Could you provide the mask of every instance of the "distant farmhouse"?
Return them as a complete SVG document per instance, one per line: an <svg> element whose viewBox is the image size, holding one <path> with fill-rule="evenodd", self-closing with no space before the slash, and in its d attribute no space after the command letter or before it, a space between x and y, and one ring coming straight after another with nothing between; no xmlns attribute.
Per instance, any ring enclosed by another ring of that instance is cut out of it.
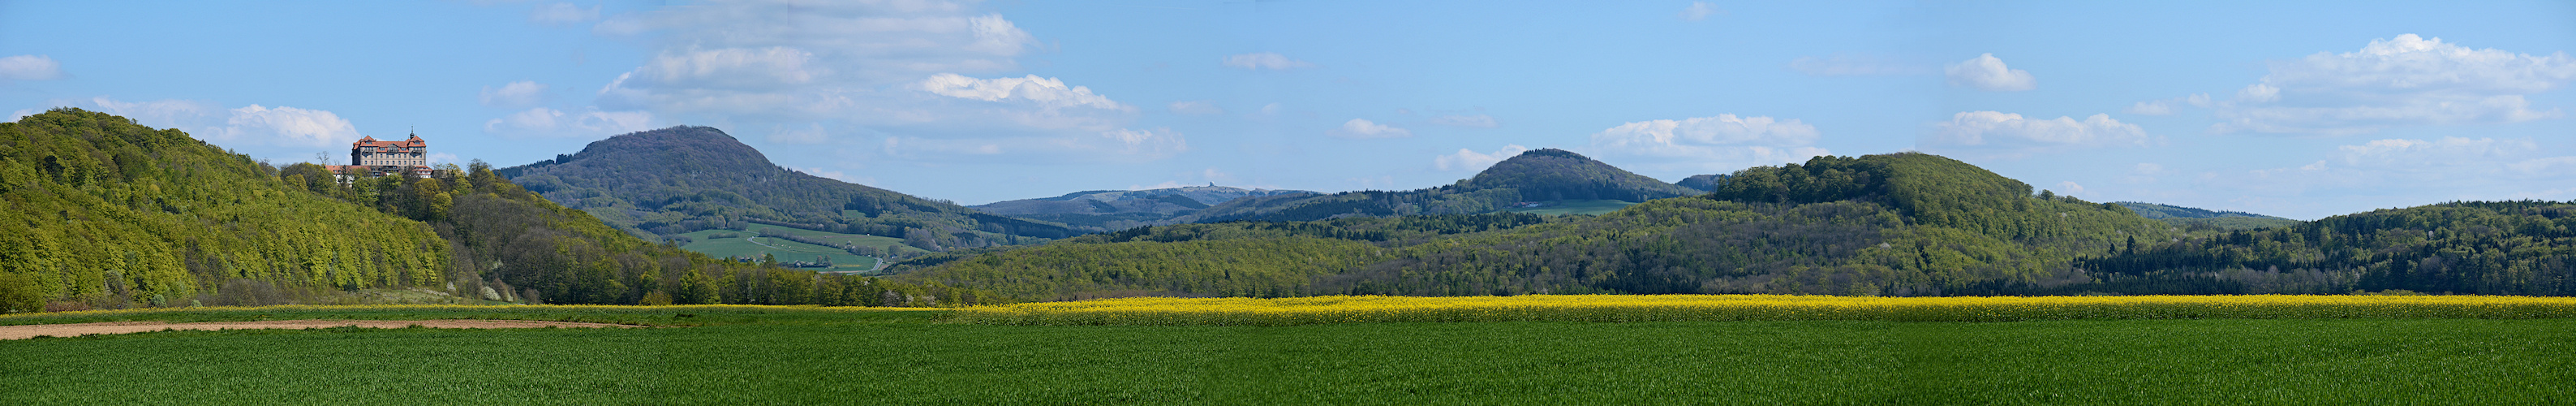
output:
<svg viewBox="0 0 2576 406"><path fill-rule="evenodd" d="M381 176L400 175L417 178L433 176L434 172L428 165L426 159L426 143L416 133L402 141L380 141L368 136L354 142L350 153L351 165L327 166L344 183L360 176Z"/></svg>

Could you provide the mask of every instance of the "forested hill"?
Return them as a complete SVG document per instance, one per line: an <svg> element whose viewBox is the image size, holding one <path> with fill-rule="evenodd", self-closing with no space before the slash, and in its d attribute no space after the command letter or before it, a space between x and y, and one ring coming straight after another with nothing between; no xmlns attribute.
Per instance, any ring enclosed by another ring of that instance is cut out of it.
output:
<svg viewBox="0 0 2576 406"><path fill-rule="evenodd" d="M442 164L437 178L361 177L342 182L318 164L298 163L279 169L201 142L179 131L145 128L125 118L74 109L58 109L0 125L0 221L0 312L165 306L399 302L704 303L918 305L973 303L984 297L974 290L912 285L788 270L774 264L722 261L650 242L611 228L583 212L565 208L514 185L478 162L466 169Z"/></svg>
<svg viewBox="0 0 2576 406"><path fill-rule="evenodd" d="M1519 201L1612 200L1639 202L1656 199L1696 195L1699 191L1632 173L1569 151L1548 148L1528 151L1497 163L1458 185L1465 190L1511 189L1518 192Z"/></svg>
<svg viewBox="0 0 2576 406"><path fill-rule="evenodd" d="M1733 174L1710 195L1653 200L1601 216L1551 217L1512 213L1183 224L1080 237L1041 246L961 258L901 275L898 279L983 288L1030 300L1126 295L1235 295L1280 296L1336 294L1495 295L1538 293L1777 293L1891 295L2020 294L2114 290L2074 264L2078 258L2105 255L2140 243L2172 240L2184 235L2175 227L2138 216L2123 207L2046 194L2033 195L2027 185L1952 159L1917 153L1817 158L1803 164L1750 168Z"/></svg>
<svg viewBox="0 0 2576 406"><path fill-rule="evenodd" d="M969 207L986 213L1056 222L1091 231L1121 230L1147 225L1168 224L1167 220L1241 198L1287 195L1314 195L1314 192L1294 190L1249 189L1210 185L1140 190L1106 190L1075 192L1055 197L1004 201Z"/></svg>
<svg viewBox="0 0 2576 406"><path fill-rule="evenodd" d="M2233 230L2247 230L2271 228L2293 225L2300 222L2291 219L2234 211L2214 211L2201 209L2140 202L2115 202L2145 217L2187 227Z"/></svg>
<svg viewBox="0 0 2576 406"><path fill-rule="evenodd" d="M2106 279L2153 293L2208 294L2289 293L2332 293L2397 290L2433 293L2576 296L2576 202L2511 201L2507 202L2458 202L2335 216L2285 227L2200 235L2167 243L2126 248L2115 254L2080 261L2080 266L2106 274Z"/></svg>
<svg viewBox="0 0 2576 406"><path fill-rule="evenodd" d="M75 109L57 109L0 125L0 270L0 312L36 311L52 301L59 308L185 305L234 281L342 289L439 283L448 267L449 247L425 224L298 190L278 180L274 168L194 139L181 131L148 128L121 117Z"/></svg>
<svg viewBox="0 0 2576 406"><path fill-rule="evenodd" d="M645 237L719 228L740 229L747 223L762 222L830 232L873 235L918 240L917 246L933 249L1019 244L1073 236L1082 232L1057 224L980 213L965 207L787 170L768 161L763 154L714 128L683 126L620 135L592 143L580 152L537 163L498 170L501 175L564 206L582 209L615 227Z"/></svg>
<svg viewBox="0 0 2576 406"><path fill-rule="evenodd" d="M1698 191L1635 174L1566 150L1538 149L1501 161L1475 176L1450 185L1407 191L1364 191L1308 196L1276 196L1239 199L1175 219L1180 222L1265 221L1301 221L1353 216L1396 216L1430 214L1471 214L1503 211L1518 203L1587 200L1617 200L1631 202L1692 195Z"/></svg>

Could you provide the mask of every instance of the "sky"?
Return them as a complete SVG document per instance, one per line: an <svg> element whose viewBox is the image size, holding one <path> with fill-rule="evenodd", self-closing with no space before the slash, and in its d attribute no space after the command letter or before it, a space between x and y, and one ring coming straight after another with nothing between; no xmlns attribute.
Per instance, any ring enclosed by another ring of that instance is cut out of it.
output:
<svg viewBox="0 0 2576 406"><path fill-rule="evenodd" d="M0 112L13 118L65 106L117 114L279 164L344 160L347 144L361 137L427 139L434 162L518 165L555 157L616 134L681 125L714 126L797 171L968 205L1098 190L1207 185L1322 191L1402 190L1451 184L1522 150L1559 147L1665 181L1814 158L1919 151L1955 158L2047 190L2093 201L2140 201L2306 219L2459 200L2576 200L2576 47L2576 2L1993 2L995 1L469 1L43 2L0 0Z"/></svg>

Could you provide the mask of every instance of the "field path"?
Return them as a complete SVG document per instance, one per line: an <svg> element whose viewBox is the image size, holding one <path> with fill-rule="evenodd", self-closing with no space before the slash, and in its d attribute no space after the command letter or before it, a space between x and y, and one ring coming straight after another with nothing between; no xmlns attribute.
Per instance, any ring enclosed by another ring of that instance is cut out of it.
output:
<svg viewBox="0 0 2576 406"><path fill-rule="evenodd" d="M38 336L71 337L92 334L118 334L166 330L294 329L345 327L388 328L404 328L414 326L434 328L478 329L563 327L568 328L623 328L640 326L594 323L505 320L450 320L294 320L184 323L148 322L115 322L0 326L0 340L28 339Z"/></svg>

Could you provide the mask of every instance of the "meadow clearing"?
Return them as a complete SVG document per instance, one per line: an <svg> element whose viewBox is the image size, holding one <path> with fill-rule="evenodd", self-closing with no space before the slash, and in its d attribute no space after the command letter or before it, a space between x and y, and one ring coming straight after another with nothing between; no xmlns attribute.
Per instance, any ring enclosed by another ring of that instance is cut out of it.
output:
<svg viewBox="0 0 2576 406"><path fill-rule="evenodd" d="M1899 321L1843 309L1905 308L1863 298L1781 297L1540 296L1513 298L1130 299L955 309L906 309L752 306L304 306L96 311L0 316L0 325L126 321L518 319L662 326L630 329L361 329L186 331L0 341L0 376L0 403L452 403L508 401L540 404L873 402L963 404L1086 403L1905 403L2563 403L2576 400L2576 319L2567 316L2568 301L2555 298L2378 296L2296 297L2206 297L2204 309L2240 309L2234 313L2121 313L2100 308L2172 308L2087 298L2006 298L2025 302L1937 309L2043 308L2013 321ZM1030 315L1067 309L1139 308L1134 319L1164 317L1194 304L1213 314L1245 309L1419 308L1378 313L1457 318L1460 304L1519 305L1523 314L1502 319L1348 320L1326 323L1237 323L1220 317L1104 326L1095 319L1044 319ZM1628 311L1741 311L1744 307L1675 305L1723 300L1800 308L1841 317L1736 321L1581 321L1604 313L1579 304L1626 303ZM2143 297L2171 302L2194 297Z"/></svg>

